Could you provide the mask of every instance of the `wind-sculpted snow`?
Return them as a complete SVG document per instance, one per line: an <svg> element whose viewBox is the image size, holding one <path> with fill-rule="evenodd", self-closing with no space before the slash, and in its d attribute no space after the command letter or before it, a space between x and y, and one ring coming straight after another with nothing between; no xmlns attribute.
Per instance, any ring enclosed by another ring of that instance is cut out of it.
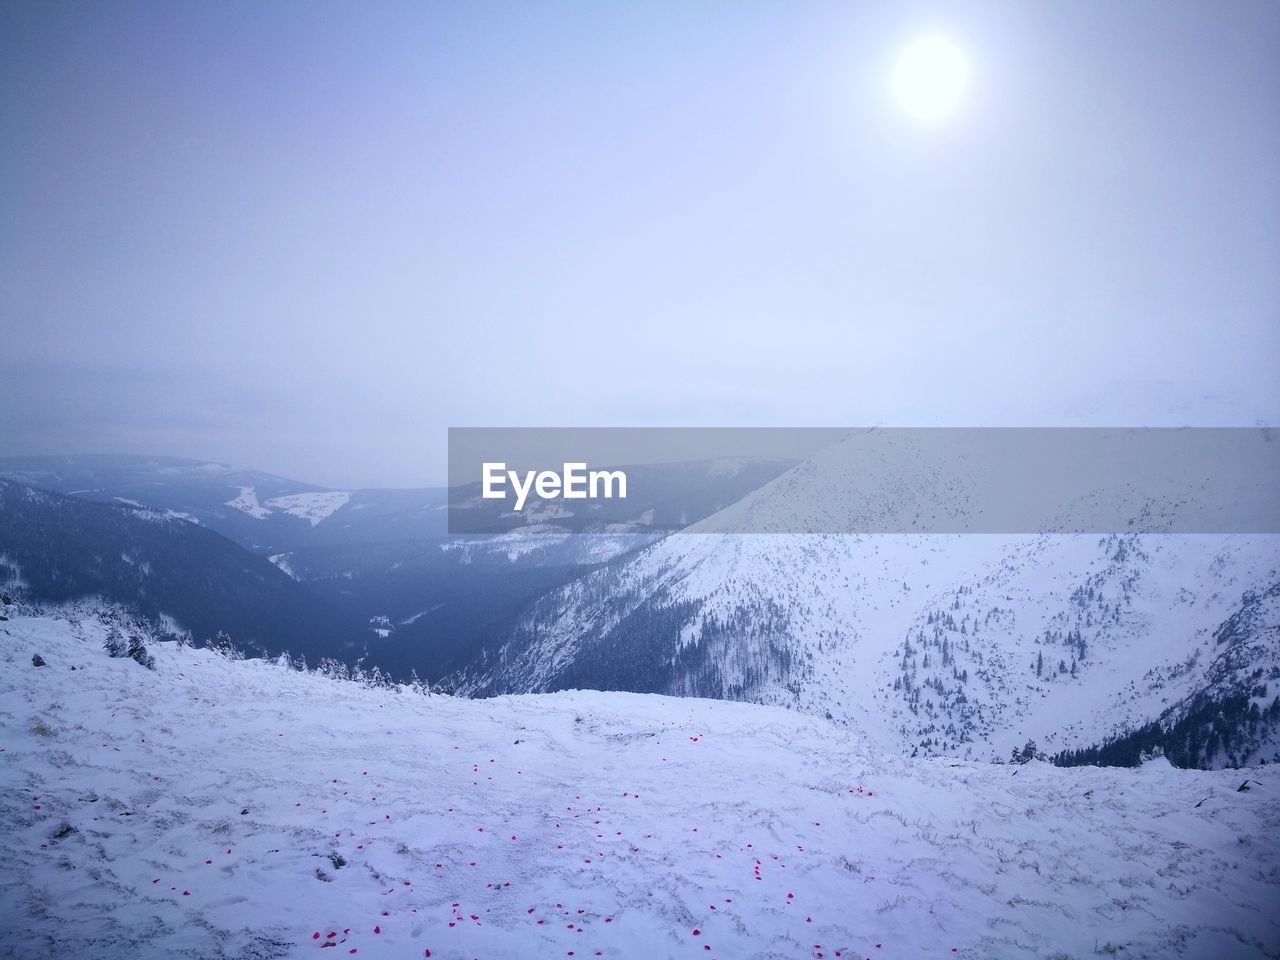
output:
<svg viewBox="0 0 1280 960"><path fill-rule="evenodd" d="M1132 957L1278 957L1280 782L1268 767L1246 772L1181 772L1162 762L1134 770L1013 766L879 757L848 731L815 717L751 704L584 692L468 701L346 682L154 642L155 671L101 652L107 625L92 617L23 616L1 623L0 724L4 871L0 874L0 954L16 957L476 957L970 958L1116 955Z"/></svg>

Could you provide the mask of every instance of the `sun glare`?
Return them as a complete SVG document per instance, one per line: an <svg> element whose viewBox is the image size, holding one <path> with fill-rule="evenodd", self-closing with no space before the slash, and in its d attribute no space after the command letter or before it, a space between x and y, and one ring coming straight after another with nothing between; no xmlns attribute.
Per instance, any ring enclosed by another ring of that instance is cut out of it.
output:
<svg viewBox="0 0 1280 960"><path fill-rule="evenodd" d="M952 115L962 100L968 85L970 71L968 62L963 52L947 38L934 35L915 40L900 53L894 68L892 82L893 91L901 106L912 116L922 120L936 120Z"/></svg>

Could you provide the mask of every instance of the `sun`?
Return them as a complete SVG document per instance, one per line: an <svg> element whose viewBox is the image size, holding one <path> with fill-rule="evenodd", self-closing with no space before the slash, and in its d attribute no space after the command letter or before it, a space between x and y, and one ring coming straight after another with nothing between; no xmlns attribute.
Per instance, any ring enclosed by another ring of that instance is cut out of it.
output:
<svg viewBox="0 0 1280 960"><path fill-rule="evenodd" d="M892 89L901 106L912 116L921 120L938 120L953 114L964 98L969 83L970 71L969 63L962 50L945 36L931 35L914 40L900 53L893 70Z"/></svg>

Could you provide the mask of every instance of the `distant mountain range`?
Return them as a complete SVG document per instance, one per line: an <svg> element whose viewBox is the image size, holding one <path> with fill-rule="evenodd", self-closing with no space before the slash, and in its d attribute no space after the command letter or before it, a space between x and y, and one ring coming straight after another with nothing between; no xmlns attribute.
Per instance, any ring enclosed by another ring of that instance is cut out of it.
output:
<svg viewBox="0 0 1280 960"><path fill-rule="evenodd" d="M431 678L461 668L490 644L506 636L519 616L540 596L601 563L655 541L645 514L696 520L725 507L794 464L792 460L765 458L652 465L632 469L644 472L650 498L627 502L593 524L598 533L571 535L589 523L565 510L557 516L503 516L493 509L490 524L497 534L455 537L447 532L445 488L334 490L220 463L160 457L96 456L0 458L0 478L87 501L144 511L224 536L302 585L356 635L347 655L406 678L412 670Z"/></svg>
<svg viewBox="0 0 1280 960"><path fill-rule="evenodd" d="M312 663L323 657L348 659L363 641L360 621L269 563L215 532L161 510L122 504L94 503L0 479L0 589L51 604L90 598L127 606L176 633L187 633L197 641L209 640L224 631L245 651L305 655Z"/></svg>

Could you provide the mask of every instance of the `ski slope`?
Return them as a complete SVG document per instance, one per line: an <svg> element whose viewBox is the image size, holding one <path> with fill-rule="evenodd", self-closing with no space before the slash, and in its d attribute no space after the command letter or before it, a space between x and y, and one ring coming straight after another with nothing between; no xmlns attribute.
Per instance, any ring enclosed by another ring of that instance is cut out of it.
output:
<svg viewBox="0 0 1280 960"><path fill-rule="evenodd" d="M152 641L156 670L102 652L109 623L83 608L0 622L0 814L0 957L51 957L442 957L977 958L1117 955L1127 957L1280 957L1280 780L1269 766L1250 771L1180 771L1156 761L1138 770L1013 766L877 755L848 730L811 715L762 705L589 692L466 700L372 687Z"/></svg>

